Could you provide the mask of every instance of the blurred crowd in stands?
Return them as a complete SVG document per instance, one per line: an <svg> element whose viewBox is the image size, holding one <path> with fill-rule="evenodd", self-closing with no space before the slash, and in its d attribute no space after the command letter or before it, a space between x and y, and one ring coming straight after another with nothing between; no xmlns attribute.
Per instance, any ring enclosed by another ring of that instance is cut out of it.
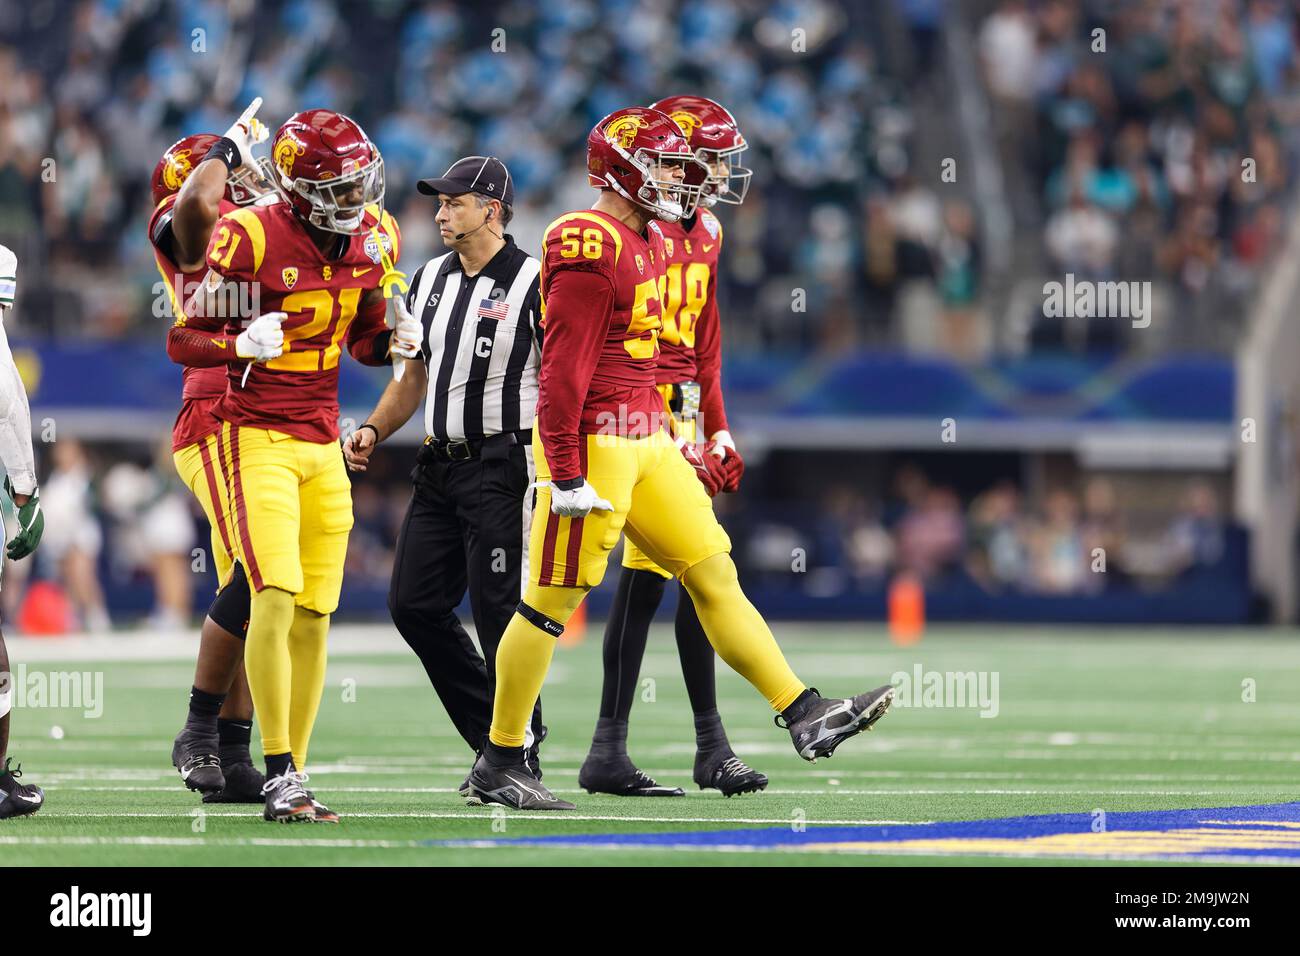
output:
<svg viewBox="0 0 1300 956"><path fill-rule="evenodd" d="M905 126L883 134L873 115L902 91L879 73L869 9L827 0L676 0L666 3L584 0L553 4L295 0L86 0L0 4L9 14L0 22L0 232L32 237L21 323L69 337L159 334L149 304L155 273L143 228L150 212L148 178L164 149L184 132L222 131L255 95L265 99L260 115L273 129L297 109L329 105L360 121L385 156L388 206L402 222L407 265L441 251L430 203L415 194L414 180L439 173L462 154L495 153L512 169L517 200L511 231L525 248L537 248L545 225L560 212L592 203L585 172L585 137L595 121L612 110L687 91L708 94L733 108L752 147L747 162L760 172L744 208L723 210L727 240L726 296L737 316L764 310L774 317L746 327L795 341L817 334L804 323L822 307L822 277L859 274L854 207L870 181L860 159L880 136L903 136ZM790 289L798 284L810 290L806 313L792 314Z"/></svg>
<svg viewBox="0 0 1300 956"><path fill-rule="evenodd" d="M784 592L812 599L878 593L901 571L917 577L928 591L972 585L990 594L1085 596L1123 589L1157 590L1204 575L1209 586L1223 585L1238 570L1229 566L1233 526L1225 513L1224 488L1207 478L1114 478L1099 473L1051 483L1032 495L1012 480L999 479L971 496L931 477L915 463L906 461L891 469L884 493L869 492L857 484L836 484L807 501L767 497L763 472L756 468L747 494L715 498L715 506L730 535L741 577L764 593ZM56 589L67 606L69 625L94 631L141 620L156 629L181 627L204 606L212 585L207 527L199 509L177 479L165 446L153 460L118 449L88 449L73 439L61 439L51 446L52 470L41 486L47 521L45 539L34 560L7 564L2 598L5 621L24 631L28 577ZM353 483L354 523L347 557L343 614L382 612L397 536L410 493L407 477L412 449L385 447L365 478ZM827 458L827 474L844 470ZM365 593L362 608L347 598Z"/></svg>
<svg viewBox="0 0 1300 956"><path fill-rule="evenodd" d="M1000 0L979 29L979 50L992 103L998 149L1017 223L1038 228L1050 275L1070 273L1083 280L1148 279L1160 281L1168 333L1159 338L1160 347L1232 347L1264 264L1279 247L1288 192L1300 161L1300 64L1296 55L1299 5L1291 0L1146 0L1137 3ZM1123 324L1099 321L1076 328L1040 317L1033 332L1039 345L1061 344L1074 333L1086 345L1112 345Z"/></svg>
<svg viewBox="0 0 1300 956"><path fill-rule="evenodd" d="M1162 494L1119 493L1116 482L1105 475L1083 475L1075 482L1054 483L1032 496L1011 480L999 480L965 500L953 486L931 479L915 464L905 463L894 472L890 491L880 499L848 484L832 488L818 507L804 506L805 513L818 516L813 526L784 522L774 515L748 514L743 528L732 526L732 539L740 538L739 563L747 572L776 586L790 586L791 558L795 548L805 552L808 575L798 587L823 596L877 590L900 571L912 574L929 589L942 589L955 583L972 584L989 593L1061 596L1095 595L1118 588L1162 588L1202 571L1224 572L1232 526L1224 511L1223 490L1205 478L1178 479L1177 496L1161 501Z"/></svg>
<svg viewBox="0 0 1300 956"><path fill-rule="evenodd" d="M1300 74L1295 55L1298 0L1038 0L886 0L870 5L824 0L573 0L561 4L306 0L2 0L0 9L0 240L26 240L25 327L70 336L154 335L153 268L142 228L149 213L147 177L166 146L185 132L223 130L255 94L266 98L262 116L273 127L296 109L329 104L356 117L386 156L389 204L404 224L408 261L420 261L438 246L428 204L417 201L412 185L466 153L494 153L510 164L518 195L514 232L528 246L555 213L591 201L583 173L583 139L594 120L614 108L689 89L730 104L751 143L755 181L745 207L723 211L728 238L722 291L734 347L831 348L860 344L932 348L975 360L1007 339L990 321L1007 303L989 299L979 191L969 170L973 144L958 137L961 73L950 60L963 36L992 113L979 136L996 156L1015 228L1012 278L1071 271L1082 278L1162 279L1178 319L1177 345L1203 344L1234 323L1277 239L1300 144ZM1081 344L1067 329L1039 321L1032 338L1040 346ZM1113 323L1083 330L1084 345L1113 345ZM961 160L954 182L941 176L949 158ZM793 289L805 290L804 310L792 309Z"/></svg>

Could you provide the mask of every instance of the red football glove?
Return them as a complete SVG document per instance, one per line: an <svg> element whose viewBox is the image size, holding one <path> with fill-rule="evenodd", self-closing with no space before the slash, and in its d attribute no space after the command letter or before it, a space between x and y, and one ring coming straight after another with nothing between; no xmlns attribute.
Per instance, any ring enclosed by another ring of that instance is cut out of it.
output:
<svg viewBox="0 0 1300 956"><path fill-rule="evenodd" d="M716 456L721 455L720 463L724 477L721 483L721 490L728 493L733 493L737 491L744 469L744 462L735 447L729 434L725 432L718 432L705 448Z"/></svg>
<svg viewBox="0 0 1300 956"><path fill-rule="evenodd" d="M691 465L704 488L711 498L719 492L723 475L717 470L717 466L710 463L708 459L717 457L706 453L699 447L693 444L681 442L679 447L686 461Z"/></svg>
<svg viewBox="0 0 1300 956"><path fill-rule="evenodd" d="M724 486L727 480L727 469L722 457L723 449L716 447L715 441L709 441L703 448L703 458L720 491L725 490Z"/></svg>

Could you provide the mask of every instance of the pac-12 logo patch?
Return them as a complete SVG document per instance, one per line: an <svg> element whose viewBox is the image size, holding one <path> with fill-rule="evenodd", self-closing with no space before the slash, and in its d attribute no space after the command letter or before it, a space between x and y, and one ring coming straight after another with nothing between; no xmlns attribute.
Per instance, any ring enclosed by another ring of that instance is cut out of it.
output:
<svg viewBox="0 0 1300 956"><path fill-rule="evenodd" d="M282 270L282 277L283 283L287 289L291 289L295 286L298 279L299 272L296 267L287 267Z"/></svg>

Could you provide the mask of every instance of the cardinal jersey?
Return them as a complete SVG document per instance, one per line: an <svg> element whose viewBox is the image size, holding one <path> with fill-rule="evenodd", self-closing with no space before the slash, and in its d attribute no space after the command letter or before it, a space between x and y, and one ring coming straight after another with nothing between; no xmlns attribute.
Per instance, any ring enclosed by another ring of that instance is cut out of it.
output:
<svg viewBox="0 0 1300 956"><path fill-rule="evenodd" d="M644 238L611 216L592 209L562 215L549 225L544 235L540 286L545 337L539 387L538 418L541 438L556 479L581 475L579 435L614 434L636 439L656 432L661 424L662 400L655 387L661 323L659 284L664 258L663 238L657 223L650 223Z"/></svg>
<svg viewBox="0 0 1300 956"><path fill-rule="evenodd" d="M721 222L709 210L703 209L685 222L661 224L665 253L661 293L663 326L659 336L660 358L655 382L666 385L695 380L701 385L700 413L705 427L710 434L728 429L721 390L721 331L716 296L718 261L722 242Z"/></svg>
<svg viewBox="0 0 1300 956"><path fill-rule="evenodd" d="M217 417L235 425L268 428L319 444L338 440L338 367L344 343L355 359L369 365L386 364L389 338L385 322L386 303L373 297L363 306L367 294L379 288L385 253L394 263L400 256L400 232L394 217L373 207L367 210L360 234L339 238L342 254L328 259L318 249L286 203L243 208L221 217L208 247L208 267L241 290L254 288L258 293L257 314L283 311L284 354L265 363L254 364L242 385L246 362L237 360L228 364L229 388L214 410ZM222 319L189 319L195 329L215 331L222 327ZM228 325L227 333L239 332L239 323Z"/></svg>
<svg viewBox="0 0 1300 956"><path fill-rule="evenodd" d="M227 371L224 366L197 367L185 366L183 370L182 406L174 425L172 445L174 451L192 444L202 438L219 430L220 422L212 414L213 407L226 391ZM207 271L206 263L191 273L181 273L172 258L171 224L178 192L165 198L156 208L148 224L148 233L158 268L166 288L174 317L179 321L185 321L184 303L199 285ZM218 209L224 215L240 208L223 198Z"/></svg>

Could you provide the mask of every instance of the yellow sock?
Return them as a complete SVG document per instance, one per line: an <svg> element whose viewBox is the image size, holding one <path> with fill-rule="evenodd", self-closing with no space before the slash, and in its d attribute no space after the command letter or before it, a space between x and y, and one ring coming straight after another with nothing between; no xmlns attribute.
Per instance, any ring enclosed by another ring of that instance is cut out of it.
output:
<svg viewBox="0 0 1300 956"><path fill-rule="evenodd" d="M294 596L281 589L268 587L252 595L248 630L245 649L245 667L261 734L263 752L268 755L290 752L290 704L292 692L292 665L289 648L289 634L294 618Z"/></svg>
<svg viewBox="0 0 1300 956"><path fill-rule="evenodd" d="M308 745L320 704L325 680L327 661L327 635L330 616L298 606L294 610L288 645L292 661L292 692L289 714L290 744L295 767L301 770L306 770Z"/></svg>
<svg viewBox="0 0 1300 956"><path fill-rule="evenodd" d="M544 682L555 647L556 639L515 612L501 638L496 655L496 690L489 739L498 746L523 747L527 727L536 701ZM586 595L586 588L544 587L530 584L522 601L528 606L561 624L566 623Z"/></svg>
<svg viewBox="0 0 1300 956"><path fill-rule="evenodd" d="M729 555L722 552L692 567L681 578L692 599L700 621L710 642L723 661L749 681L778 713L789 706L806 687L791 670L768 626L740 588L735 567Z"/></svg>

